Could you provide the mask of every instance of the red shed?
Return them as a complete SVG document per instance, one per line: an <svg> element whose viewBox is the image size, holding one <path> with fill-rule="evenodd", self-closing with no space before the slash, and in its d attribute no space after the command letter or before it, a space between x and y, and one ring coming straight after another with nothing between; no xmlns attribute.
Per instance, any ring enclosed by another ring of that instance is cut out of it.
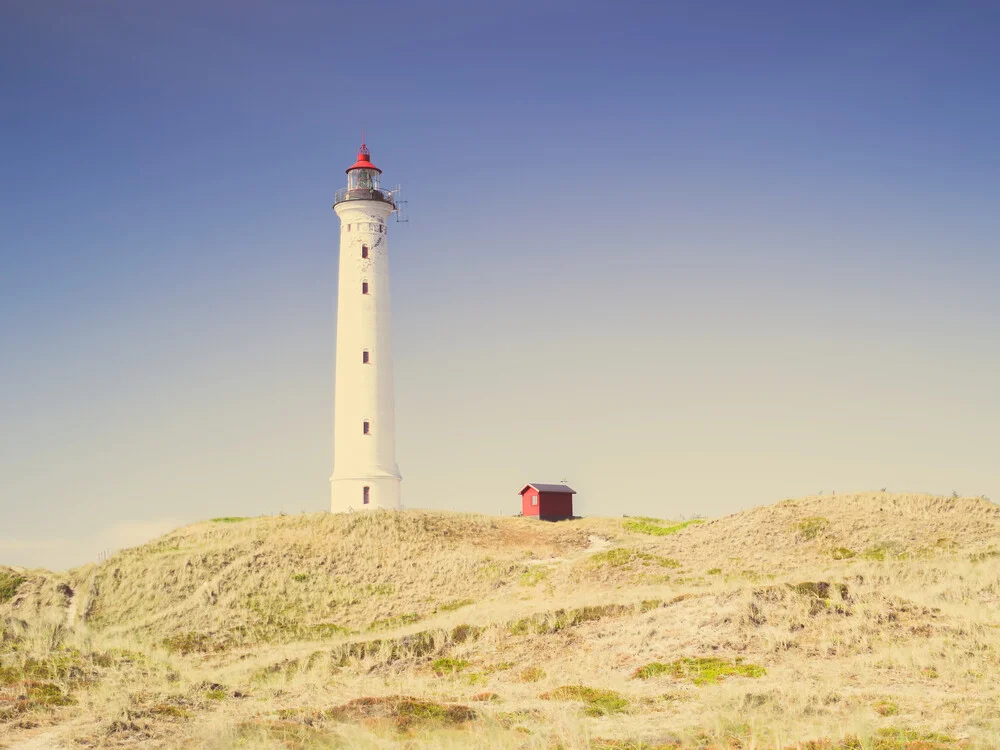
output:
<svg viewBox="0 0 1000 750"><path fill-rule="evenodd" d="M522 516L544 520L556 520L569 519L573 517L573 496L576 491L564 484L553 484L529 483L519 493L522 499Z"/></svg>

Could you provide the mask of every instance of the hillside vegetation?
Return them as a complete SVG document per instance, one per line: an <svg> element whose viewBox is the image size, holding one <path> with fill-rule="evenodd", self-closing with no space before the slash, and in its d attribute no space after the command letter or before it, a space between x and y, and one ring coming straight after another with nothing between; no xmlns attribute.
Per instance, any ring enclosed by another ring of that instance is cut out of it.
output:
<svg viewBox="0 0 1000 750"><path fill-rule="evenodd" d="M688 747L893 749L1000 748L1000 508L983 499L871 493L788 500L716 520L682 522L644 518L584 519L552 524L524 519L421 511L207 520L67 574L0 568L0 748L148 746L170 748L444 747L648 749Z"/></svg>

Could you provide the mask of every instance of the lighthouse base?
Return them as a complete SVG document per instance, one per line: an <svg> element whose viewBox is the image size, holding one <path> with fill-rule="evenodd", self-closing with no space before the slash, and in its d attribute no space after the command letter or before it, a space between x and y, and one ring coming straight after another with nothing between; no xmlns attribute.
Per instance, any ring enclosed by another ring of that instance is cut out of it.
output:
<svg viewBox="0 0 1000 750"><path fill-rule="evenodd" d="M401 477L383 476L381 477L331 479L331 512L336 513L362 511L380 509L401 510Z"/></svg>

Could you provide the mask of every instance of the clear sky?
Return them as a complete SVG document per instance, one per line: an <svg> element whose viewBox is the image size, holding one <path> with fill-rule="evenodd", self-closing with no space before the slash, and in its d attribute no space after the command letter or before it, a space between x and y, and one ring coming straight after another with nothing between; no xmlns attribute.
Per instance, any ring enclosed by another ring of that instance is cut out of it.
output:
<svg viewBox="0 0 1000 750"><path fill-rule="evenodd" d="M0 9L0 563L62 567L202 517L322 510L329 504L338 222L329 205L357 151L362 128L386 184L402 183L411 221L390 227L399 461L407 506L514 514L522 482L568 480L579 492L577 510L592 515L714 516L800 494L868 489L1000 496L1000 4L993 2L437 2L2 0Z"/></svg>

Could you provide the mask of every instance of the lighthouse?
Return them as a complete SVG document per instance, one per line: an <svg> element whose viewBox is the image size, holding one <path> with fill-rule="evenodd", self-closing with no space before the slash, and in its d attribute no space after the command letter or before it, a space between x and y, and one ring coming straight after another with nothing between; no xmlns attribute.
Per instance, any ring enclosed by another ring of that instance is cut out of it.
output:
<svg viewBox="0 0 1000 750"><path fill-rule="evenodd" d="M400 476L395 454L394 392L390 324L390 293L386 219L396 210L394 193L380 188L380 170L371 162L369 149L362 143L355 163L346 170L347 186L337 191L333 208L341 221L337 321L334 414L334 458L331 482L331 511L343 512L381 508L401 509Z"/></svg>

